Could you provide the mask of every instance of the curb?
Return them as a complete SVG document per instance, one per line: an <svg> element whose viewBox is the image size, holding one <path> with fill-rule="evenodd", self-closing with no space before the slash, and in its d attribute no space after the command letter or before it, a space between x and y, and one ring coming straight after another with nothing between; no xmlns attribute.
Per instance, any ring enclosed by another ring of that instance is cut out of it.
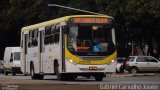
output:
<svg viewBox="0 0 160 90"><path fill-rule="evenodd" d="M105 76L108 77L130 77L143 76L155 76L155 74L151 74L153 73L149 74L110 74Z"/></svg>
<svg viewBox="0 0 160 90"><path fill-rule="evenodd" d="M155 74L132 74L132 76L155 76Z"/></svg>

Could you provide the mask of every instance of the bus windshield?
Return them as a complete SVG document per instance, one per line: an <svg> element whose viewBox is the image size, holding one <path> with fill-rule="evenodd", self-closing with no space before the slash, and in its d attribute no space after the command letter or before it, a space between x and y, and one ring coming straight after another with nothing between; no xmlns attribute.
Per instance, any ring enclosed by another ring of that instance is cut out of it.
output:
<svg viewBox="0 0 160 90"><path fill-rule="evenodd" d="M77 25L70 26L68 34L68 47L69 51L73 53L74 54L86 56L89 55L89 56L93 56L97 55L106 56L107 53L112 53L115 49L112 39L111 30L112 28L105 24L100 24L96 25L92 24L75 24Z"/></svg>

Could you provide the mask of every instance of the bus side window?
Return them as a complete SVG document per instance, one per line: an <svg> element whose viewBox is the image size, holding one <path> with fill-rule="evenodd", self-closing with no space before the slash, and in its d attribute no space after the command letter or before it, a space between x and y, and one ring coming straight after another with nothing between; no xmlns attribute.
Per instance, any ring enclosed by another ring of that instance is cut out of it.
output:
<svg viewBox="0 0 160 90"><path fill-rule="evenodd" d="M50 44L50 39L51 31L51 27L49 26L48 25L45 29L44 44L46 44L44 45Z"/></svg>
<svg viewBox="0 0 160 90"><path fill-rule="evenodd" d="M59 43L59 34L60 36L59 32L55 34L55 43Z"/></svg>
<svg viewBox="0 0 160 90"><path fill-rule="evenodd" d="M32 35L32 46L37 46L38 44L38 29L34 29Z"/></svg>
<svg viewBox="0 0 160 90"><path fill-rule="evenodd" d="M52 43L59 43L59 36L60 34L59 33L60 29L59 31L60 27L53 25L52 24L51 29L50 42L50 43L54 44Z"/></svg>
<svg viewBox="0 0 160 90"><path fill-rule="evenodd" d="M34 31L35 33L34 29L32 32L31 39L31 45L33 48L34 44L34 39L33 41L34 37Z"/></svg>
<svg viewBox="0 0 160 90"><path fill-rule="evenodd" d="M60 33L60 27L56 27L55 36L55 43L59 43L59 39L60 35L59 37Z"/></svg>
<svg viewBox="0 0 160 90"><path fill-rule="evenodd" d="M36 29L35 38L36 36L35 41L35 46L39 45L38 44L38 29Z"/></svg>
<svg viewBox="0 0 160 90"><path fill-rule="evenodd" d="M29 34L29 36L28 47L31 47L32 43L32 31L30 29Z"/></svg>
<svg viewBox="0 0 160 90"><path fill-rule="evenodd" d="M51 27L51 34L50 38L51 36L50 42L51 44L55 43L55 34L54 36L56 28L56 27L57 26L53 25Z"/></svg>

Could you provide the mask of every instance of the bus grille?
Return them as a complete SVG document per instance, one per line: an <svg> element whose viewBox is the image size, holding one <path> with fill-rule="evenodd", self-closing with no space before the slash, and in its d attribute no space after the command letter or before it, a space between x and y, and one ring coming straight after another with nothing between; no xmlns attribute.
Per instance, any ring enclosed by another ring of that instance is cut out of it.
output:
<svg viewBox="0 0 160 90"><path fill-rule="evenodd" d="M80 56L79 58L83 60L102 60L106 57L102 56Z"/></svg>

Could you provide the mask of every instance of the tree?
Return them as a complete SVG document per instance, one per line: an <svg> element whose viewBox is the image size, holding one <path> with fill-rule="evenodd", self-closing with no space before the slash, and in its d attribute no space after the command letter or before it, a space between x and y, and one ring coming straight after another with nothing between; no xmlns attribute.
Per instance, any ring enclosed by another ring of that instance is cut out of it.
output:
<svg viewBox="0 0 160 90"><path fill-rule="evenodd" d="M160 2L157 1L159 0L109 0L106 8L107 12L110 15L114 16L120 25L123 26L123 25L127 26L128 32L131 32L127 34L132 34L127 36L132 36L130 40L132 40L136 42L136 43L140 45L142 51L143 53L143 47L145 44L149 45L149 51L150 55L158 57L160 50L159 52L160 47L159 40L159 30L160 22L159 24L160 12L159 14L160 6ZM153 52L156 47L158 53L156 53L157 55ZM126 33L121 33L119 32L118 34L124 35ZM121 41L117 41L120 42L126 43L127 42ZM122 39L122 37L117 37L120 38ZM126 38L123 38L123 40L126 39ZM125 25L126 24L128 25ZM129 37L127 38L128 39Z"/></svg>
<svg viewBox="0 0 160 90"><path fill-rule="evenodd" d="M118 51L119 56L124 56L128 55L131 51L131 46L127 43L135 42L136 44L137 45L141 47L142 53L144 45L148 45L149 49L148 54L149 54L158 58L160 53L160 39L159 41L160 35L160 4L159 0L1 0L0 5L0 46L3 48L0 48L0 52L4 53L4 48L7 46L19 46L20 44L20 31L22 27L45 21L52 19L69 15L82 14L89 14L87 13L79 12L65 9L56 7L48 7L48 4L58 4L76 8L87 10L94 12L100 13L113 16L115 19L118 26L118 28L116 32L117 37ZM2 56L4 55L0 54L0 58L4 57Z"/></svg>

